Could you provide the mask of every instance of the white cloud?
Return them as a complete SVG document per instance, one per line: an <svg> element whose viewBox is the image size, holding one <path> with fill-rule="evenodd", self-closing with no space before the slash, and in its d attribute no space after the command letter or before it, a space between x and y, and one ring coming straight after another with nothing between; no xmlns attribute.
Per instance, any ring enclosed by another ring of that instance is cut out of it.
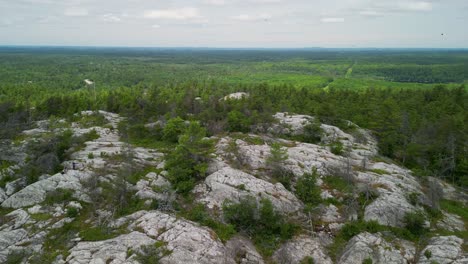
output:
<svg viewBox="0 0 468 264"><path fill-rule="evenodd" d="M241 14L241 15L231 17L231 19L235 20L244 21L255 21L264 20L268 20L272 18L272 16L268 14L261 14L253 16L245 14Z"/></svg>
<svg viewBox="0 0 468 264"><path fill-rule="evenodd" d="M157 29L161 27L160 25L156 24L155 24L150 27Z"/></svg>
<svg viewBox="0 0 468 264"><path fill-rule="evenodd" d="M73 7L66 9L64 13L65 16L75 17L88 16L89 14L88 10L84 8L80 7Z"/></svg>
<svg viewBox="0 0 468 264"><path fill-rule="evenodd" d="M414 2L402 2L398 3L398 9L402 10L403 11L431 11L432 9L432 3L423 1L418 1Z"/></svg>
<svg viewBox="0 0 468 264"><path fill-rule="evenodd" d="M363 10L359 12L359 15L369 17L379 17L384 15L383 13L378 11L372 10Z"/></svg>
<svg viewBox="0 0 468 264"><path fill-rule="evenodd" d="M211 5L216 5L221 6L226 4L226 1L224 0L204 0L203 3Z"/></svg>
<svg viewBox="0 0 468 264"><path fill-rule="evenodd" d="M186 8L174 9L169 9L151 10L145 11L143 16L146 18L151 19L164 19L185 20L190 19L201 18L201 16L198 9L197 8L185 7Z"/></svg>
<svg viewBox="0 0 468 264"><path fill-rule="evenodd" d="M326 18L322 18L321 21L323 23L340 23L345 21L345 19L344 18L334 17L324 17Z"/></svg>
<svg viewBox="0 0 468 264"><path fill-rule="evenodd" d="M107 22L120 22L121 20L121 18L111 13L107 13L109 14L105 14L102 16L102 20L103 20Z"/></svg>
<svg viewBox="0 0 468 264"><path fill-rule="evenodd" d="M283 1L281 0L250 0L250 2L257 3L278 3Z"/></svg>

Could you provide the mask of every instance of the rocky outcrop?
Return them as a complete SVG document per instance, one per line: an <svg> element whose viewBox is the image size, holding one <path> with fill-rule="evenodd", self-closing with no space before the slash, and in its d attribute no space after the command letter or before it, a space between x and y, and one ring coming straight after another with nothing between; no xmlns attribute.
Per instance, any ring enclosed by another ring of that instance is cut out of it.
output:
<svg viewBox="0 0 468 264"><path fill-rule="evenodd" d="M338 262L341 264L358 264L363 263L364 260L371 259L374 264L400 263L402 264L411 263L415 256L415 249L413 245L406 241L396 241L393 243L386 241L380 233L374 234L364 232L352 238L348 243L343 253ZM400 248L397 244L398 243L405 246Z"/></svg>
<svg viewBox="0 0 468 264"><path fill-rule="evenodd" d="M228 259L232 259L236 261L235 263L248 264L263 264L264 262L263 257L259 254L254 246L251 241L241 236L235 236L226 242L226 254L228 257Z"/></svg>
<svg viewBox="0 0 468 264"><path fill-rule="evenodd" d="M281 183L273 184L236 169L226 167L208 176L203 183L197 186L194 191L199 202L206 204L209 209L222 208L222 204L226 199L235 202L239 202L241 198L248 196L252 196L259 199L266 198L270 200L275 208L280 211L286 213L294 213L302 210L302 204L292 193L285 189Z"/></svg>
<svg viewBox="0 0 468 264"><path fill-rule="evenodd" d="M240 99L249 97L249 94L244 92L235 92L237 93L232 93L223 97L223 100L238 100Z"/></svg>
<svg viewBox="0 0 468 264"><path fill-rule="evenodd" d="M309 257L313 259L314 263L329 264L333 263L330 258L325 254L325 250L322 246L319 240L306 236L298 237L286 243L279 249L274 253L273 258L278 264L299 264L305 259Z"/></svg>
<svg viewBox="0 0 468 264"><path fill-rule="evenodd" d="M448 213L444 213L442 219L438 222L437 222L436 226L441 229L445 229L445 230L454 232L457 231L465 231L466 229L465 224L463 220L460 216Z"/></svg>
<svg viewBox="0 0 468 264"><path fill-rule="evenodd" d="M375 220L383 225L396 226L402 227L405 214L409 212L415 212L418 208L409 203L407 198L410 193L418 193L422 195L422 188L418 181L412 176L409 171L395 165L378 162L380 163L370 164L370 171L358 172L356 180L361 183L365 183L367 187L377 192L378 197L365 208L364 218L366 221Z"/></svg>
<svg viewBox="0 0 468 264"><path fill-rule="evenodd" d="M127 253L130 249L134 251L138 250L142 246L153 245L156 241L146 235L139 232L131 232L130 234L122 235L112 239L102 241L90 242L80 242L70 250L70 255L66 258L67 263L73 264L90 263L110 263L114 264L133 263L138 263L130 258Z"/></svg>
<svg viewBox="0 0 468 264"><path fill-rule="evenodd" d="M64 174L59 173L46 179L34 183L15 193L4 201L1 205L3 207L17 208L35 205L44 201L46 197L46 193L58 189L69 189L75 191L74 197L84 201L89 201L88 196L82 192L82 186L79 180L90 176L85 172L69 170Z"/></svg>
<svg viewBox="0 0 468 264"><path fill-rule="evenodd" d="M225 247L217 237L213 231L207 228L199 226L192 222L177 218L168 214L157 211L141 211L118 220L114 226L120 226L126 223L130 223L127 229L134 230L140 230L150 237L156 240L161 241L166 243L166 248L173 253L163 258L163 263L207 263L233 263L233 259L226 259L225 252Z"/></svg>
<svg viewBox="0 0 468 264"><path fill-rule="evenodd" d="M437 263L441 264L458 263L468 263L468 256L466 252L464 252L463 247L464 240L455 236L440 236L438 237L434 237L429 240L428 244L421 252L418 264L428 264Z"/></svg>

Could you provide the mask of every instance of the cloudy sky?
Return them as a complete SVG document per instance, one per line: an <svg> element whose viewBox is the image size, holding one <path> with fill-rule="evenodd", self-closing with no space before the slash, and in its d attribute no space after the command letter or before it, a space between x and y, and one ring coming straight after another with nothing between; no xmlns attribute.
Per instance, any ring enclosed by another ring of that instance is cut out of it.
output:
<svg viewBox="0 0 468 264"><path fill-rule="evenodd" d="M68 45L101 46L206 47L410 47L457 48L468 48L468 0L189 0L0 0L0 45Z"/></svg>

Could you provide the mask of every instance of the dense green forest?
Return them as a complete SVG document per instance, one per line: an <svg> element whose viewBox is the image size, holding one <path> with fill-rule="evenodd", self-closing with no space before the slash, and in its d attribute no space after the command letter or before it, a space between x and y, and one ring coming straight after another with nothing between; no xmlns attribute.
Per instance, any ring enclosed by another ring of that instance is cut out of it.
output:
<svg viewBox="0 0 468 264"><path fill-rule="evenodd" d="M167 122L176 118L200 121L209 136L227 131L240 132L259 131L273 121L271 115L279 111L318 116L321 122L338 126L349 132L354 128L342 120L349 120L361 127L370 129L378 139L380 153L411 169L419 176L437 176L464 187L468 186L468 161L467 108L468 96L465 84L468 79L468 51L435 50L208 50L66 48L0 48L0 138L14 140L20 130L30 127L33 121L54 117L73 118L73 114L83 110L103 109L129 117L126 124L129 140L136 144L151 144L168 141L161 130L145 128L142 124L159 121ZM239 100L219 100L227 94L240 91L249 93L249 97ZM83 79L92 79L96 86L86 86Z"/></svg>

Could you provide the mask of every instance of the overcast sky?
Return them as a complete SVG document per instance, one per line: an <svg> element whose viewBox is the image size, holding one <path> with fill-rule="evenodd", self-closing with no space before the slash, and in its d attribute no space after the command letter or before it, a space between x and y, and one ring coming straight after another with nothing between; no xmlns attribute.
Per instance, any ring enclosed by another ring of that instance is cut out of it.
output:
<svg viewBox="0 0 468 264"><path fill-rule="evenodd" d="M0 0L0 45L52 45L119 46L189 47L395 47L468 48L468 0L191 0L177 0L173 1L151 0Z"/></svg>

